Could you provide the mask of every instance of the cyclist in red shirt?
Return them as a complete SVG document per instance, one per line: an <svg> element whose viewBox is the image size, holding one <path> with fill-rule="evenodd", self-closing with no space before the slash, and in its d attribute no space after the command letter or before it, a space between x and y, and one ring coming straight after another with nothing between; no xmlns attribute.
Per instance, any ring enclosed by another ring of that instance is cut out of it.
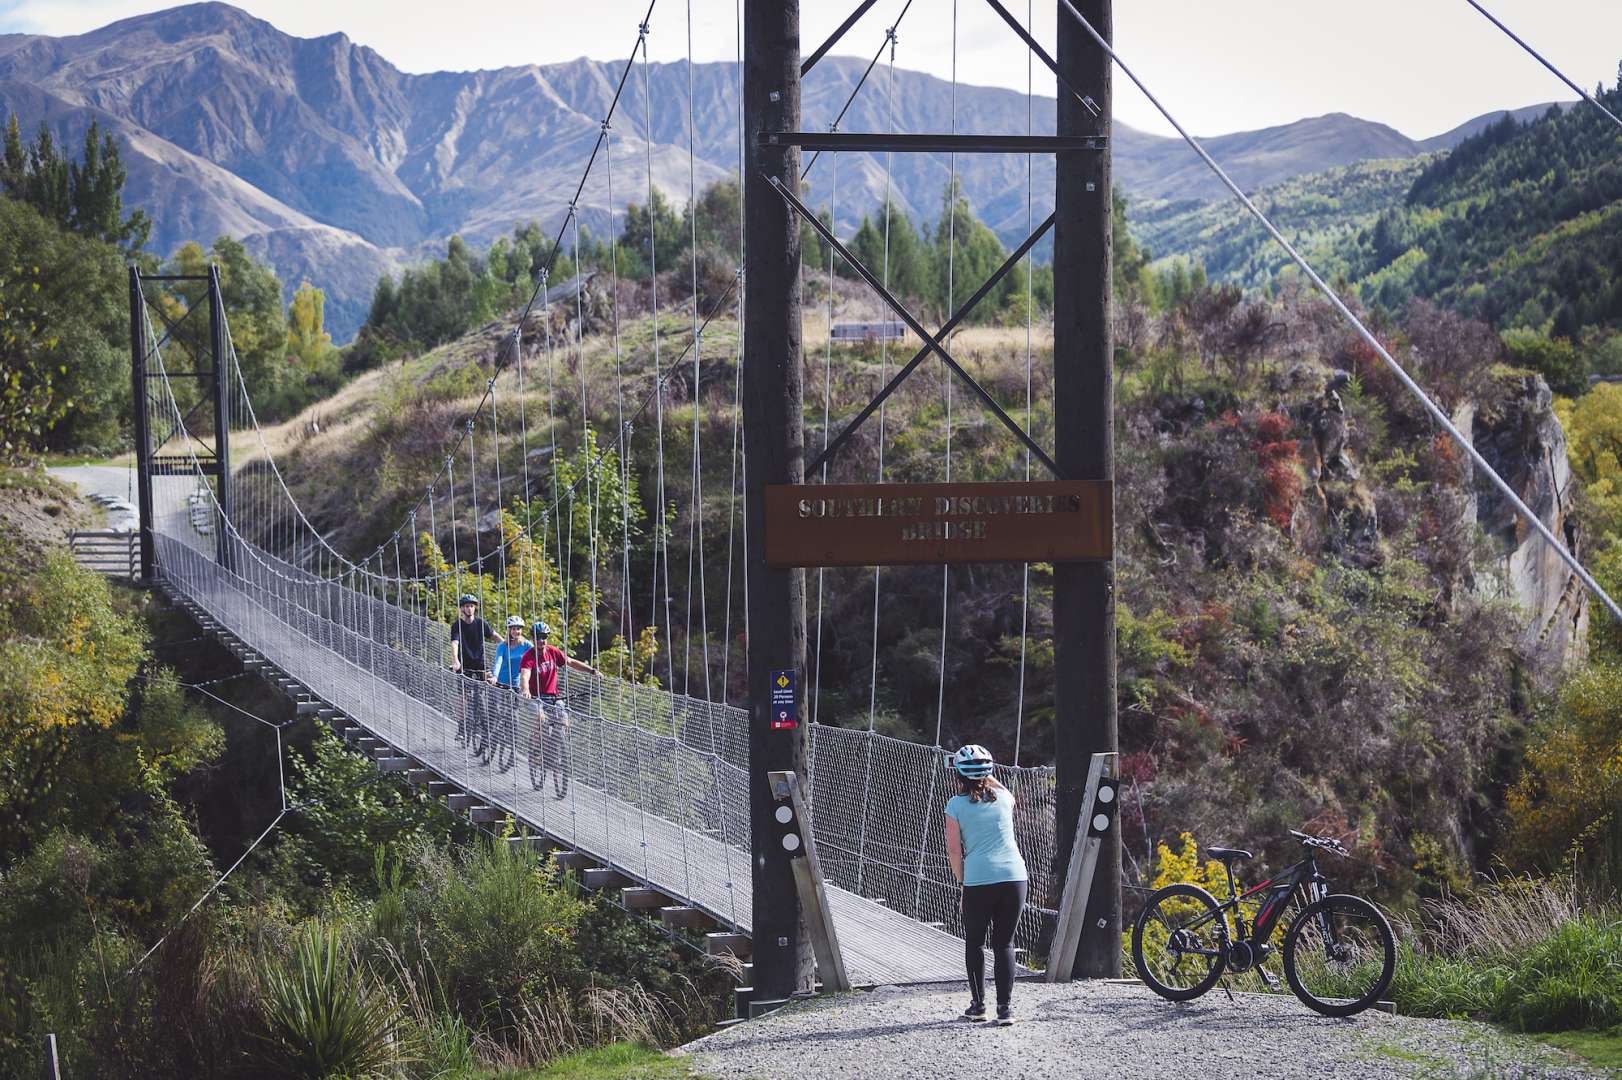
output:
<svg viewBox="0 0 1622 1080"><path fill-rule="evenodd" d="M557 799L565 798L568 786L568 758L567 735L571 719L559 696L559 671L564 666L599 678L601 673L591 665L568 656L563 649L550 643L551 628L541 619L532 626L534 646L524 657L520 665L520 691L524 696L538 699L537 721L531 746L530 763L532 786L538 790L543 785L545 765L552 765L554 772L554 794Z"/></svg>

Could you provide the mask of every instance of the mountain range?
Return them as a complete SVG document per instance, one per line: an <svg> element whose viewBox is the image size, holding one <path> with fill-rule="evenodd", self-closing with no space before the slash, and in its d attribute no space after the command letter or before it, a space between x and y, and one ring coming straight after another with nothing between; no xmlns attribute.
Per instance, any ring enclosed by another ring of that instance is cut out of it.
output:
<svg viewBox="0 0 1622 1080"><path fill-rule="evenodd" d="M378 276L433 252L453 233L479 246L533 218L553 229L562 220L615 90L624 61L580 60L482 71L409 74L342 34L298 39L226 3L199 3L134 17L79 36L0 35L0 110L16 113L27 131L43 123L74 147L93 119L119 140L129 173L125 202L145 209L156 222L150 248L166 256L183 242L231 234L274 267L289 291L305 279L326 290L328 327L342 341L359 327ZM689 191L688 71L685 62L636 65L614 117L610 145L581 197L582 221L600 231L610 209L646 200L650 183L680 206ZM1252 188L1362 160L1403 158L1450 147L1495 118L1478 118L1434 139L1414 140L1382 124L1334 113L1278 127L1214 137L1206 145L1243 187ZM1182 142L1115 124L1112 141L1117 181L1133 200L1206 200L1222 196L1220 187ZM951 131L951 84L920 72L876 69L840 125L850 131ZM733 63L704 63L692 67L692 181L699 189L736 171L739 76ZM1024 236L1027 161L1018 155L965 155L955 161L958 180L977 214L1011 244ZM819 160L809 178L812 205L836 203L836 221L846 231L882 201L887 185L884 162L870 154L846 154ZM993 132L1052 132L1053 104L1001 88L957 87L957 131ZM952 164L941 154L896 156L888 179L892 198L919 222L935 219ZM864 60L829 56L808 77L803 90L803 127L825 130L863 76ZM1029 196L1039 217L1053 201L1052 160L1033 157Z"/></svg>

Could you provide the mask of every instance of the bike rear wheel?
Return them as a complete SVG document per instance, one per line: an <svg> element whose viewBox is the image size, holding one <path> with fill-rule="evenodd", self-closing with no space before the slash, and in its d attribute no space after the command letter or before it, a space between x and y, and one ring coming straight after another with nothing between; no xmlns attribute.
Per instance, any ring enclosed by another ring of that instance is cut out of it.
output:
<svg viewBox="0 0 1622 1080"><path fill-rule="evenodd" d="M1372 903L1357 896L1336 894L1320 898L1300 911L1290 925L1283 944L1283 966L1290 988L1305 1005L1324 1015L1342 1017L1358 1013L1375 1003L1390 985L1395 965L1395 940L1387 919Z"/></svg>
<svg viewBox="0 0 1622 1080"><path fill-rule="evenodd" d="M1197 997L1212 988L1225 971L1228 941L1227 928L1217 902L1206 890L1190 884L1172 884L1152 894L1133 927L1132 957L1140 978L1158 995L1169 1000L1184 1001Z"/></svg>

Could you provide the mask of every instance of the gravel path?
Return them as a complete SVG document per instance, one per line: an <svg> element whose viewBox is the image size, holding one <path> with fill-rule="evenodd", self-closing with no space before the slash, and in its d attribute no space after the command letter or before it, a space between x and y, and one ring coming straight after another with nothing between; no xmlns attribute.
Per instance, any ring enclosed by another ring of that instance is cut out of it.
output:
<svg viewBox="0 0 1622 1080"><path fill-rule="evenodd" d="M1385 1080L1389 1078L1584 1078L1611 1075L1576 1064L1565 1054L1483 1024L1394 1017L1371 1011L1345 1021L1318 1016L1287 995L1239 994L1232 1001L1219 989L1192 1003L1171 1005L1136 985L1077 983L1059 986L1023 981L1014 992L1019 1023L1007 1029L955 1020L968 998L963 984L875 990L810 1001L700 1039L683 1049L703 1077L814 1080L851 1077L900 1078L1173 1078L1195 1080L1310 1077L1314 1080Z"/></svg>
<svg viewBox="0 0 1622 1080"><path fill-rule="evenodd" d="M131 469L126 466L85 465L52 467L49 471L56 478L76 486L84 496L102 495L134 503ZM138 518L133 506L130 510L108 509L105 528L131 532L138 527Z"/></svg>

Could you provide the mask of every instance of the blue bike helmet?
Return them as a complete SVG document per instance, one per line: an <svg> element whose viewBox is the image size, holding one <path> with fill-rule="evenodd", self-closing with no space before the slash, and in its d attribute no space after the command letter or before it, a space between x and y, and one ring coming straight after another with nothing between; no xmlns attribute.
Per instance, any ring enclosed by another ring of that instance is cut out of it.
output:
<svg viewBox="0 0 1622 1080"><path fill-rule="evenodd" d="M463 593L458 602L458 606L471 603L477 605L480 603L478 597L470 593Z"/></svg>
<svg viewBox="0 0 1622 1080"><path fill-rule="evenodd" d="M994 763L991 753L979 744L968 744L959 749L951 758L951 764L961 776L967 779L980 779L991 775Z"/></svg>
<svg viewBox="0 0 1622 1080"><path fill-rule="evenodd" d="M536 641L543 641L551 635L552 631L551 627L543 619L539 619L532 625L532 635Z"/></svg>

